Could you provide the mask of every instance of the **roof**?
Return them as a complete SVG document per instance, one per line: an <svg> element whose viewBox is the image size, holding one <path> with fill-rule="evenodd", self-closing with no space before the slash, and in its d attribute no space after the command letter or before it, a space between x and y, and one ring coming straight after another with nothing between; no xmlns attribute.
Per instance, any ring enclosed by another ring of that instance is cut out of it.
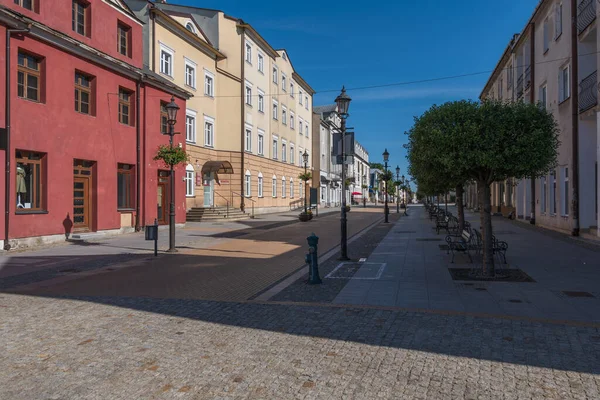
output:
<svg viewBox="0 0 600 400"><path fill-rule="evenodd" d="M313 107L313 109L314 112L319 114L335 112L337 111L337 105L335 104L330 104L328 105L317 106Z"/></svg>

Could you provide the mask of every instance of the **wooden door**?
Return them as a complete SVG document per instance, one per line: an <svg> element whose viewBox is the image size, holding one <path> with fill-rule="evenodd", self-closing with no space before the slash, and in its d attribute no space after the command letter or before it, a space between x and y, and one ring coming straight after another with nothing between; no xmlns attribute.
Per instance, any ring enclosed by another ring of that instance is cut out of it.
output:
<svg viewBox="0 0 600 400"><path fill-rule="evenodd" d="M89 230L90 226L91 205L90 198L90 177L75 176L74 179L73 194L74 192L73 203L73 225L74 229L83 230Z"/></svg>
<svg viewBox="0 0 600 400"><path fill-rule="evenodd" d="M167 210L168 206L167 199L168 195L167 190L167 184L159 182L157 188L157 219L159 224L167 224L167 218L168 212Z"/></svg>

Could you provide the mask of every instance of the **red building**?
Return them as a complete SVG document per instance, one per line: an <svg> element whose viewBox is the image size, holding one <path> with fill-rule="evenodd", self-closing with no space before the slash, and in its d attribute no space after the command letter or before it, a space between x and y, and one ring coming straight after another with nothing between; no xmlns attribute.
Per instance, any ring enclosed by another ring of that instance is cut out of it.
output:
<svg viewBox="0 0 600 400"><path fill-rule="evenodd" d="M159 144L169 144L169 137L161 132L166 129L165 105L173 97L183 111L190 94L143 68L142 24L121 0L52 0L0 0L0 43L0 75L7 77L0 80L0 105L5 111L0 117L3 138L0 163L5 173L0 175L0 239L14 248L41 241L64 240L66 234L77 232L126 231L153 223L156 217L161 223L168 223L169 173L166 167L153 160ZM177 167L175 179L177 223L185 223L185 169ZM184 132L184 115L179 114L175 132ZM175 144L185 146L185 141L175 137Z"/></svg>

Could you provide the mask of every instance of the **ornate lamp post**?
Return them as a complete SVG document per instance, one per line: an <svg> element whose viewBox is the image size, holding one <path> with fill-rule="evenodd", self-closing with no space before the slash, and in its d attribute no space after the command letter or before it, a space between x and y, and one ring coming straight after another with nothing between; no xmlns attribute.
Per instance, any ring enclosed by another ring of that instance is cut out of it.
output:
<svg viewBox="0 0 600 400"><path fill-rule="evenodd" d="M345 194L346 188L346 163L345 147L346 119L349 117L348 110L351 99L346 93L345 87L343 87L340 95L335 99L337 106L339 115L341 119L341 129L342 139L341 143L342 163L342 174L341 178L342 184L341 218L341 249L340 260L349 260L347 253L347 226L346 203L346 198Z"/></svg>
<svg viewBox="0 0 600 400"><path fill-rule="evenodd" d="M170 202L169 225L169 247L168 252L176 252L175 239L175 185L174 168L172 164L170 166ZM174 97L172 96L170 103L166 105L168 117L167 123L169 128L168 131L170 147L172 150L173 146L173 138L175 134L174 129L176 122L177 113L180 108L174 101Z"/></svg>
<svg viewBox="0 0 600 400"><path fill-rule="evenodd" d="M388 166L389 154L386 148L383 154L385 173L385 197L384 201L385 201L384 209L385 219L385 223L389 223L388 216L389 212L388 205L388 181L387 176Z"/></svg>
<svg viewBox="0 0 600 400"><path fill-rule="evenodd" d="M399 176L400 172L400 168L398 165L396 168L396 175L397 181L396 179L397 185L397 196L396 200L397 206L397 213L399 213L399 209L400 195L399 197L400 192L400 188L399 186L400 182L400 178Z"/></svg>
<svg viewBox="0 0 600 400"><path fill-rule="evenodd" d="M309 155L305 148L305 151L302 156L304 165L304 169L305 179L307 176L307 171L308 159ZM304 196L304 213L307 214L307 202L306 198L307 190L307 184L308 180L305 180L304 185L305 183Z"/></svg>

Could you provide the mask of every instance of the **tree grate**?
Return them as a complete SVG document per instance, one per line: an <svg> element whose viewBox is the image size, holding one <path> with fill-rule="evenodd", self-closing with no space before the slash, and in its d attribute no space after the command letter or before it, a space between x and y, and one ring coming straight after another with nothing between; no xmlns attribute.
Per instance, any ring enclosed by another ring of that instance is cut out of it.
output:
<svg viewBox="0 0 600 400"><path fill-rule="evenodd" d="M569 297L578 298L584 297L585 298L594 298L595 296L588 292L582 291L562 291L563 294Z"/></svg>

